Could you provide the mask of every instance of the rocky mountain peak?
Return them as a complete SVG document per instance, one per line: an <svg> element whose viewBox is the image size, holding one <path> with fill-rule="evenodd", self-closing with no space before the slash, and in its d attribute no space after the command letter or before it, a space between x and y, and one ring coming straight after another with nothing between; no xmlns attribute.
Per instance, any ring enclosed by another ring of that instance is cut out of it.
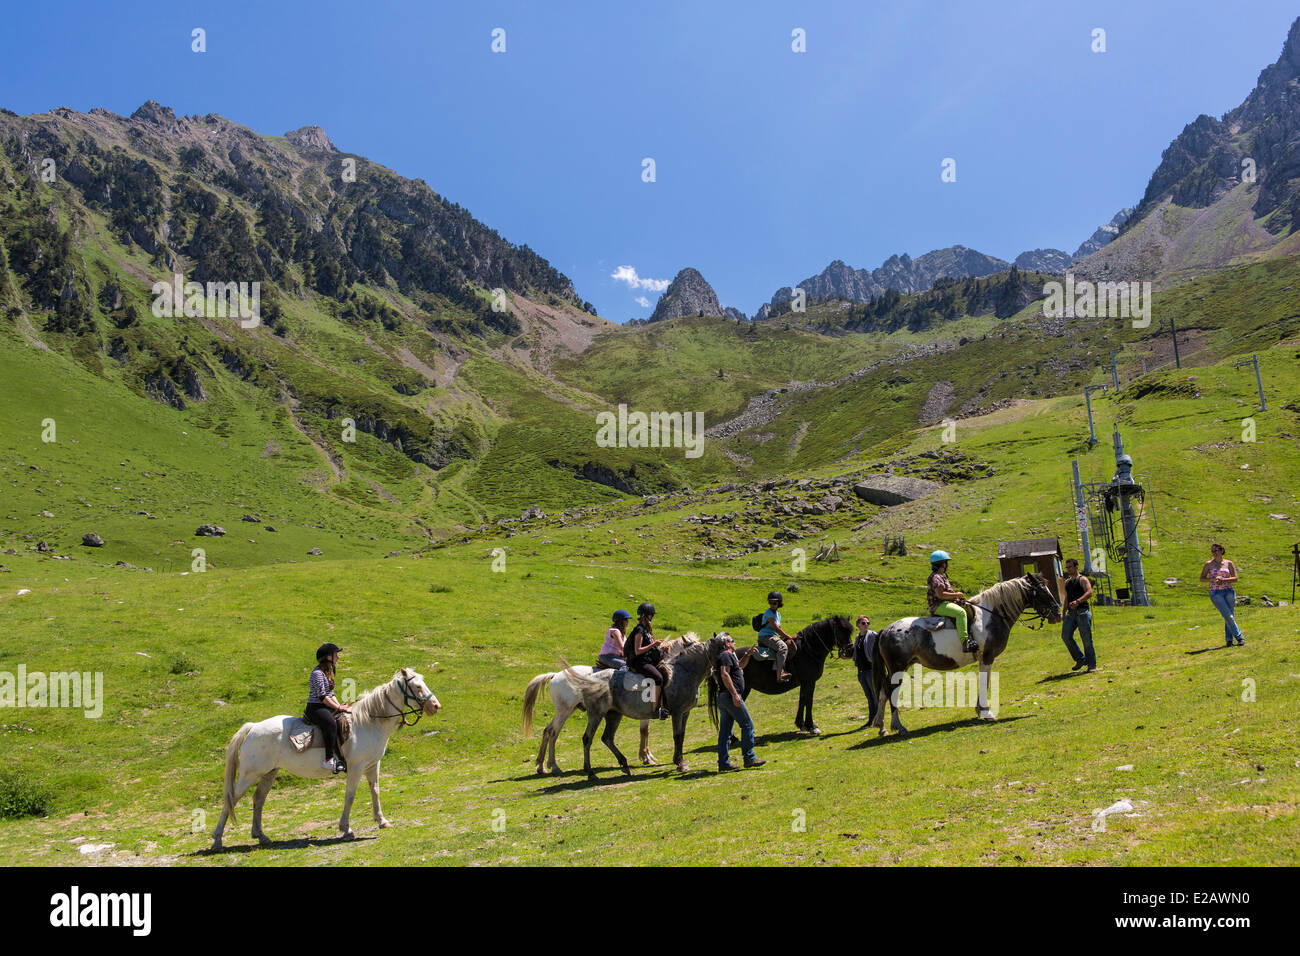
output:
<svg viewBox="0 0 1300 956"><path fill-rule="evenodd" d="M320 126L310 125L285 133L285 138L293 145L303 150L331 152L339 152L335 146Z"/></svg>
<svg viewBox="0 0 1300 956"><path fill-rule="evenodd" d="M661 296L649 321L656 321L692 315L705 315L710 316L723 315L724 311L715 292L699 271L690 267L681 270Z"/></svg>
<svg viewBox="0 0 1300 956"><path fill-rule="evenodd" d="M177 118L174 112L170 107L164 106L157 101L152 99L147 101L131 114L131 119L144 122L163 127L173 127L177 122Z"/></svg>

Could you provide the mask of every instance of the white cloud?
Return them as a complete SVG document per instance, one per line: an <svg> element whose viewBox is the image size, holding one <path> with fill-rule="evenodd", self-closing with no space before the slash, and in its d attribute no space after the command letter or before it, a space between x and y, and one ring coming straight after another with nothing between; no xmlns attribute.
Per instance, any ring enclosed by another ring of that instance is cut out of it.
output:
<svg viewBox="0 0 1300 956"><path fill-rule="evenodd" d="M648 308L651 306L651 302L643 295L635 298L634 301L643 308Z"/></svg>
<svg viewBox="0 0 1300 956"><path fill-rule="evenodd" d="M643 278L639 276L635 268L627 265L620 266L611 275L611 279L625 283L633 290L641 289L654 292L662 292L670 285L670 280L664 279Z"/></svg>

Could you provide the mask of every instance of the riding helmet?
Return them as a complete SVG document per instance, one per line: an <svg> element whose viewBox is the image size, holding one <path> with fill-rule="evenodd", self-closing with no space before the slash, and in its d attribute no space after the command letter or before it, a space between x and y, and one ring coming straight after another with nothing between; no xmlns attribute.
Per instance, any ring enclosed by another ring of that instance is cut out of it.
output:
<svg viewBox="0 0 1300 956"><path fill-rule="evenodd" d="M637 612L640 617L653 617L655 613L655 608L653 604L648 602L643 602L638 607Z"/></svg>
<svg viewBox="0 0 1300 956"><path fill-rule="evenodd" d="M316 654L316 659L320 661L331 654L340 653L342 649L333 643L325 643L318 648Z"/></svg>
<svg viewBox="0 0 1300 956"><path fill-rule="evenodd" d="M947 561L951 560L950 556L946 551L940 550L935 550L930 557L930 562L933 564L943 561Z"/></svg>
<svg viewBox="0 0 1300 956"><path fill-rule="evenodd" d="M781 593L777 591L771 591L768 596L768 602L775 600L779 605L783 605L783 599Z"/></svg>
<svg viewBox="0 0 1300 956"><path fill-rule="evenodd" d="M628 611L620 609L614 612L612 619L614 623L630 620L630 615Z"/></svg>

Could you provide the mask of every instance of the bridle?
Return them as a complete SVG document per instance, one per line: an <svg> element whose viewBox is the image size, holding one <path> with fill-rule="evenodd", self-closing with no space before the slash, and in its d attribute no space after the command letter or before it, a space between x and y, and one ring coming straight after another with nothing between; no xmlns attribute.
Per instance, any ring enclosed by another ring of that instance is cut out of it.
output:
<svg viewBox="0 0 1300 956"><path fill-rule="evenodd" d="M422 699L410 686L410 678L398 677L396 682L403 693L403 702L398 713L375 715L384 718L401 717L401 727L416 725L424 714L424 705L435 696L430 689L428 696ZM391 703L386 689L384 697L385 701ZM414 717L408 724L407 717ZM410 706L412 702L416 703L414 707Z"/></svg>
<svg viewBox="0 0 1300 956"><path fill-rule="evenodd" d="M829 655L832 646L837 649L837 654L840 659L849 659L852 655L852 643L847 648L848 654L845 653L846 649L839 644L838 640L832 640L832 642L827 642L821 635L817 635L817 639L821 645L825 655ZM830 625L833 630L835 629L835 619L831 618L824 622ZM808 640L808 637L803 637L801 632L794 637L799 641Z"/></svg>
<svg viewBox="0 0 1300 956"><path fill-rule="evenodd" d="M1049 621L1047 616L1038 607L1035 598L1039 597L1039 587L1035 584L1030 584L1031 592L1030 598L1021 612L1021 617L1028 616L1030 622L1025 623L1026 628L1036 630L1043 628ZM990 608L974 602L968 602L972 606L993 614L1003 621L1009 632L1016 622L1016 619L1012 619L999 608Z"/></svg>

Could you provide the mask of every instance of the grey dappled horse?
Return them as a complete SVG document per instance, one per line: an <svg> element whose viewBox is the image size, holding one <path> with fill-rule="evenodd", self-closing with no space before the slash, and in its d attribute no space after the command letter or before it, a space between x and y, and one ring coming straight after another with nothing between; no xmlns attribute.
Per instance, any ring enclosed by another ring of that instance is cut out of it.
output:
<svg viewBox="0 0 1300 956"><path fill-rule="evenodd" d="M907 732L900 721L896 702L890 690L897 687L906 668L918 660L924 667L940 670L953 670L971 663L979 662L979 686L976 707L977 714L981 719L994 720L987 703L988 677L993 661L1006 648L1011 628L1026 609L1052 623L1061 621L1059 602L1044 578L1038 574L1029 574L994 585L967 600L974 608L970 629L979 649L974 653L963 650L963 641L949 619L941 629L931 631L917 622L930 619L911 617L893 622L880 632L873 653L872 682L879 706L872 724L884 735L884 710L887 700L891 708L891 730Z"/></svg>
<svg viewBox="0 0 1300 956"><path fill-rule="evenodd" d="M601 739L616 757L624 774L632 774L627 760L614 744L614 736L622 716L643 719L654 717L654 686L650 679L634 674L635 686L628 688L625 682L626 671L601 671L585 676L566 664L565 671L572 687L578 690L588 715L588 723L583 736L584 750L584 770L591 779L595 778L590 759L591 744L598 726L604 719L606 727ZM726 632L721 632L702 643L693 632L664 644L663 669L669 673L662 702L673 718L674 762L680 772L688 771L683 756L685 726L690 709L698 703L698 691L723 649Z"/></svg>

